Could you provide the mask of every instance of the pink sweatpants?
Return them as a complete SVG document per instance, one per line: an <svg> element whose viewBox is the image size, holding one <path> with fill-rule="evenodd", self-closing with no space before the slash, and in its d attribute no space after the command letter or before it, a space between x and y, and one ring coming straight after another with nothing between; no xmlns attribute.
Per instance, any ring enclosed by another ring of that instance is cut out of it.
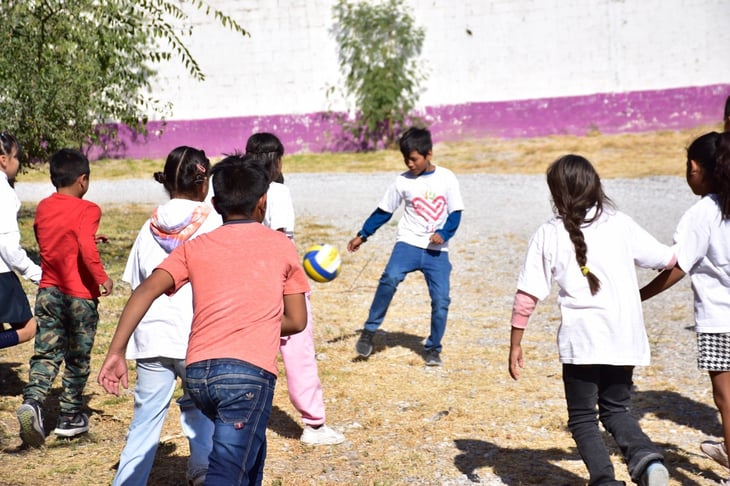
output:
<svg viewBox="0 0 730 486"><path fill-rule="evenodd" d="M283 359L289 396L292 405L298 410L302 417L302 421L307 425L315 426L325 423L325 411L321 383L318 372L314 342L313 323L309 292L306 296L307 312L307 326L302 332L289 336L281 338L280 345L280 351Z"/></svg>

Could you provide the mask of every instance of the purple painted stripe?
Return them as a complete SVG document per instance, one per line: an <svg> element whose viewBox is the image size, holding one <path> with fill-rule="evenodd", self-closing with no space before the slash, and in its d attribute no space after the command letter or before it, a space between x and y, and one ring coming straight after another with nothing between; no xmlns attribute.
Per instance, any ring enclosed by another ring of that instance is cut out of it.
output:
<svg viewBox="0 0 730 486"><path fill-rule="evenodd" d="M730 83L709 86L528 100L470 103L426 108L420 115L428 123L435 141L452 141L488 137L508 138L537 137L558 134L582 135L595 130L605 134L684 129L721 122L725 100L730 93ZM289 153L351 150L334 118L325 112L298 115L255 116L182 121L150 122L148 135L140 137L124 126L120 128L118 140L104 150L96 149L91 152L91 158L164 158L175 146L188 145L203 148L209 156L217 156L244 148L248 135L260 131L269 131L278 135Z"/></svg>

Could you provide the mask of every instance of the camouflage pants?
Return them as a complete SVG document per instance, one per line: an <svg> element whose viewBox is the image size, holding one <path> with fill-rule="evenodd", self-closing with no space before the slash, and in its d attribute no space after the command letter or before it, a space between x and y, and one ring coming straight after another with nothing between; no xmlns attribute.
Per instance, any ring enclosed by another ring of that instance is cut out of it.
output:
<svg viewBox="0 0 730 486"><path fill-rule="evenodd" d="M39 290L35 305L35 314L38 324L34 347L34 353L30 360L29 382L23 389L24 400L31 398L43 403L50 392L62 362L66 365L62 377L62 390L59 400L61 413L70 414L81 411L83 404L83 393L90 371L90 359L98 322L97 300L71 297L61 292L55 287L48 287Z"/></svg>

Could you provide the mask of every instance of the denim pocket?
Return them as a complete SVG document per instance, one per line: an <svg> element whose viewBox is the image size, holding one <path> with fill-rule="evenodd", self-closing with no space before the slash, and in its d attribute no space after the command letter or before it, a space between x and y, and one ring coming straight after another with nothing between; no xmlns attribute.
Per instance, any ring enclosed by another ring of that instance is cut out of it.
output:
<svg viewBox="0 0 730 486"><path fill-rule="evenodd" d="M266 403L265 385L254 383L245 383L229 384L209 384L211 394L216 397L218 406L218 416L225 423L248 423L253 415L259 414L263 411Z"/></svg>

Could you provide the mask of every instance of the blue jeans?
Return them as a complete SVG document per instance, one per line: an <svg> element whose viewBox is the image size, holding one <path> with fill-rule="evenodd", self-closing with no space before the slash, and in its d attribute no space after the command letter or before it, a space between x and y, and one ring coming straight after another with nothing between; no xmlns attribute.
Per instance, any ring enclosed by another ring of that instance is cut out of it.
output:
<svg viewBox="0 0 730 486"><path fill-rule="evenodd" d="M631 478L637 483L649 463L656 460L663 460L662 454L641 429L637 419L630 414L630 393L632 385L633 366L587 365L577 365L563 364L563 379L569 416L568 425L578 449L590 475L589 485L619 485L624 483L616 480L612 463L598 427L599 418L606 430L611 434L626 460Z"/></svg>
<svg viewBox="0 0 730 486"><path fill-rule="evenodd" d="M425 350L433 349L439 352L443 349L441 342L445 332L450 300L450 274L452 267L449 261L448 252L444 251L422 249L402 242L397 242L381 277L371 305L369 315L364 326L369 332L375 332L382 323L398 286L408 273L418 270L422 272L425 278L431 300L431 315L430 334L425 343Z"/></svg>
<svg viewBox="0 0 730 486"><path fill-rule="evenodd" d="M125 446L121 454L118 470L112 485L135 485L146 484L153 465L162 429L176 385L176 379L179 375L185 385L185 363L184 359L161 358L137 359L134 410L134 415L129 427ZM177 402L181 410L180 418L183 432L189 442L190 456L188 460L187 477L192 478L208 469L208 456L212 448L213 422L196 407L186 392Z"/></svg>
<svg viewBox="0 0 730 486"><path fill-rule="evenodd" d="M258 484L262 483L264 463L266 455L266 430L271 413L276 376L260 368L240 360L224 358L207 360L188 365L186 373L187 391L195 403L214 422L213 445L205 485L224 486Z"/></svg>

